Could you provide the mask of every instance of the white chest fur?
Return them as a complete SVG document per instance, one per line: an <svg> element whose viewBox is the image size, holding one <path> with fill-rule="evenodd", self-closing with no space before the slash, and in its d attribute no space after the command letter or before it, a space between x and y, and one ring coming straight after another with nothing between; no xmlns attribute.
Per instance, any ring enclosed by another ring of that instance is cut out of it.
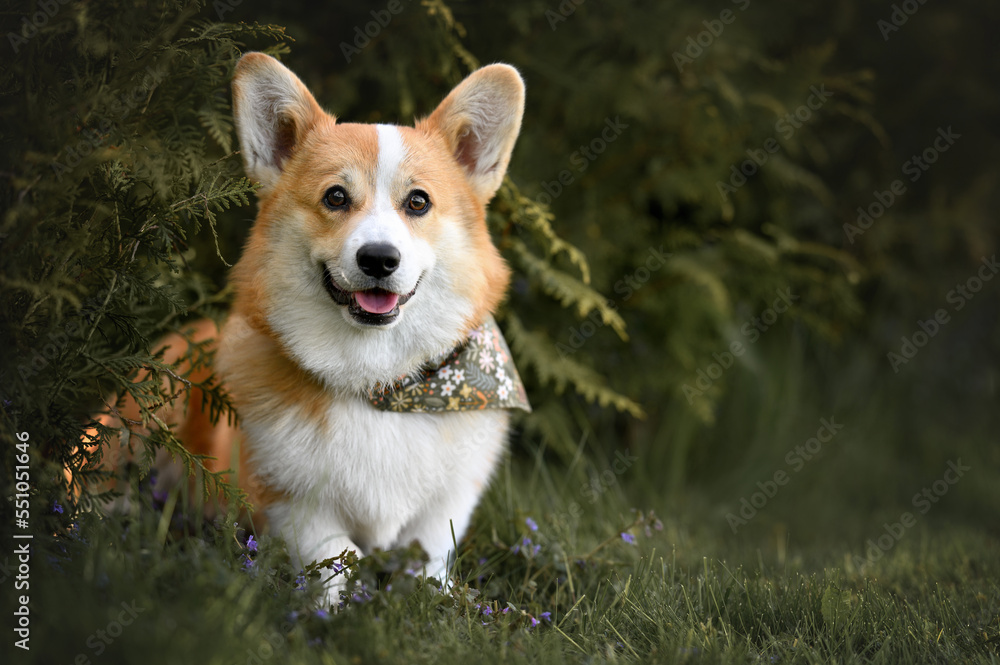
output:
<svg viewBox="0 0 1000 665"><path fill-rule="evenodd" d="M381 412L359 397L331 397L325 425L294 409L269 422L255 422L252 415L243 422L251 461L270 486L284 494L299 510L280 503L268 512L280 530L287 531L284 520L303 521L347 537L364 552L405 544L416 537L430 554L439 556L448 551L451 541L449 521L453 522L457 538L462 536L469 517L502 452L509 418L505 410L429 414ZM442 543L432 533L448 535ZM312 541L299 535L297 541Z"/></svg>

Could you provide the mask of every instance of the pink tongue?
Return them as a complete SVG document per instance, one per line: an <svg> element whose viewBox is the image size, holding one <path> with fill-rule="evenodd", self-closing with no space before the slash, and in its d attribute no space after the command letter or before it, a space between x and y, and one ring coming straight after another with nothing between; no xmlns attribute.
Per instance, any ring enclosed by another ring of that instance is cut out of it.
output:
<svg viewBox="0 0 1000 665"><path fill-rule="evenodd" d="M358 291L355 295L358 305L367 312L375 314L384 314L392 311L396 306L398 302L399 296L394 293L383 291Z"/></svg>

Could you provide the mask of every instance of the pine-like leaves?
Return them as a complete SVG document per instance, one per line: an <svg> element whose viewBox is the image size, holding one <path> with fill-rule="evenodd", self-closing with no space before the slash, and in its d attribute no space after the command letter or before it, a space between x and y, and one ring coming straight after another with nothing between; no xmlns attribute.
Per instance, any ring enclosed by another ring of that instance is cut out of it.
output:
<svg viewBox="0 0 1000 665"><path fill-rule="evenodd" d="M223 270L221 247L232 247L233 231L220 229L219 216L249 203L254 187L240 172L233 145L229 87L233 67L246 39L281 39L283 30L269 26L230 25L196 19L200 3L160 3L156 8L112 1L65 13L39 31L3 72L5 95L2 99L5 162L14 168L2 181L5 213L0 225L2 335L9 348L0 367L4 432L28 431L33 439L39 486L35 499L40 503L110 496L101 489L113 472L101 464L110 445L130 450L142 476L162 447L200 478L206 492L238 502L242 495L185 448L161 416L170 401L186 402L195 388L203 398L202 409L214 420L234 417L227 395L214 377L197 382L188 377L212 359L202 345L191 342L180 363L170 365L154 352L155 342L173 329L194 306L200 314L216 314L206 281ZM122 428L111 430L90 419L101 411L122 417ZM130 420L118 412L126 397L140 413ZM103 445L79 445L90 436ZM72 482L68 498L63 480Z"/></svg>

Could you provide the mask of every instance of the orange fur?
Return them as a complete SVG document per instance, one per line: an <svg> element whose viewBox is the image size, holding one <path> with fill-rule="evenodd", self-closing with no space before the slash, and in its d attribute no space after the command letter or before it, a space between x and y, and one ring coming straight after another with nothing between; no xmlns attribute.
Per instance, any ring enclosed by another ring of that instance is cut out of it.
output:
<svg viewBox="0 0 1000 665"><path fill-rule="evenodd" d="M332 403L359 398L358 389L343 386L302 362L302 342L297 350L275 313L277 304L302 303L302 308L342 310L324 294L320 302L287 289L289 282L314 288L322 279L321 267L343 254L350 235L377 211L398 227L401 220L408 238L433 248L448 247L437 288L463 307L435 344L455 346L497 309L506 291L511 273L490 238L484 209L502 179L520 124L524 88L514 69L499 65L469 77L475 83L457 87L432 114L411 128L397 127L403 147L399 167L400 177L388 183L378 180L382 147L376 126L341 123L321 109L301 82L266 55L248 53L238 63L233 89L237 125L243 128L241 147L249 173L261 181L258 215L241 258L230 274L235 293L231 315L221 332L209 320L192 323L194 341L214 340L218 370L241 414L252 414L259 433L292 419L325 432ZM157 414L163 422L176 423L176 432L190 452L205 456L209 471L225 471L233 465L234 446L245 438L240 429L222 420L213 425L201 407L202 391L193 388L186 402L167 405ZM279 503L295 503L291 490L276 483L270 470L258 468L248 446L239 446L239 482L257 511ZM503 424L503 430L495 429L474 485L476 501L499 455L507 422L504 418L484 418L478 431ZM491 95L501 98L508 113L490 117L498 144L475 143L470 126L481 119ZM426 216L407 215L400 205L386 213L385 200L395 205L416 187L427 193L435 205ZM164 339L165 362L176 363L180 376L191 369L184 355L188 343L178 334ZM336 184L351 192L351 206L340 213L322 206L324 192ZM468 445L469 429L454 429L460 441L450 442L452 431L446 427L432 444ZM138 405L126 400L119 415L130 422L139 420ZM270 451L281 450L282 441L268 438L255 444ZM411 371L434 354L402 359ZM196 382L208 379L210 368L199 368L189 377ZM121 426L120 417L100 415L105 426ZM284 115L270 123L258 120L277 109ZM298 282L286 278L288 272L301 271ZM467 521L470 508L455 516ZM365 334L371 334L348 330L343 337ZM442 540L445 552L450 545L450 537Z"/></svg>

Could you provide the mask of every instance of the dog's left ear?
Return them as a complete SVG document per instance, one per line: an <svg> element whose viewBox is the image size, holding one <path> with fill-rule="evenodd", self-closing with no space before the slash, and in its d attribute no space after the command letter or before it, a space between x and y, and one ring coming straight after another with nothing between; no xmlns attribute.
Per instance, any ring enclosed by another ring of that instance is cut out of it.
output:
<svg viewBox="0 0 1000 665"><path fill-rule="evenodd" d="M520 127L524 106L525 86L517 70L508 65L494 64L479 69L471 74L448 95L425 122L442 135L455 158L465 170L476 196L485 203L492 197L503 180Z"/></svg>

